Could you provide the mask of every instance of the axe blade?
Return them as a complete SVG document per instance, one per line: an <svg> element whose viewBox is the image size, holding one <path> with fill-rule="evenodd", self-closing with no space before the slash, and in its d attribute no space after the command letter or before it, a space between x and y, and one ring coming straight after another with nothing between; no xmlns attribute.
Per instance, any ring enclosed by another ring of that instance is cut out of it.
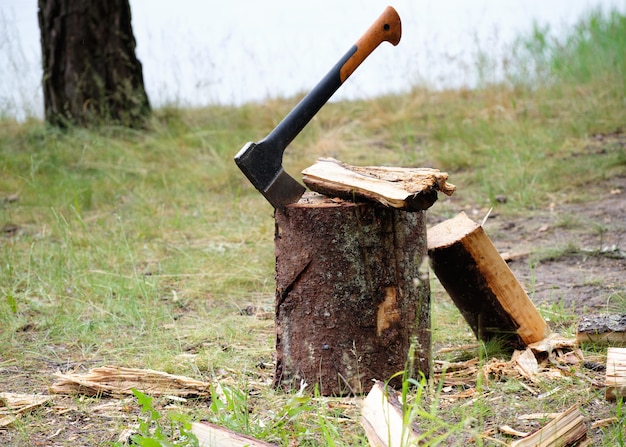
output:
<svg viewBox="0 0 626 447"><path fill-rule="evenodd" d="M274 145L262 141L258 143L250 142L243 147L235 157L236 164L249 180L274 208L282 211L287 205L298 202L306 189L285 171L282 166L282 151L276 151Z"/></svg>

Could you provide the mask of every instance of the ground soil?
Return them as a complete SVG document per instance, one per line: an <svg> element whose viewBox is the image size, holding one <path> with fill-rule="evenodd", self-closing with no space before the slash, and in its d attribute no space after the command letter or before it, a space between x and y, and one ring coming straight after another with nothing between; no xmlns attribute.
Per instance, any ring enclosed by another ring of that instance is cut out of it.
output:
<svg viewBox="0 0 626 447"><path fill-rule="evenodd" d="M514 217L504 217L499 215L496 207L489 213L484 225L485 230L535 304L539 306L553 306L577 314L603 312L626 312L626 176L618 176L588 188L595 200L578 203L548 204L545 209L528 210L527 214ZM475 221L481 222L489 209L465 209Z"/></svg>
<svg viewBox="0 0 626 447"><path fill-rule="evenodd" d="M527 290L534 303L539 306L554 306L571 311L572 315L601 312L626 312L626 175L621 175L588 187L588 194L593 200L577 203L546 203L544 207L528 211L525 215L514 217L498 215L497 206L485 223L485 229L499 251L505 255L513 272ZM119 439L121 428L136 421L139 412L134 400L102 399L56 396L52 404L23 415L17 423L0 430L0 445L13 446L81 446L104 445ZM61 364L45 359L26 365L14 365L0 354L0 392L47 393L48 386L54 381L54 372L90 368L89 364ZM610 415L611 411L600 398L588 404L585 412ZM484 217L483 210L473 212L469 211L477 221ZM617 134L618 143L626 145L626 135ZM160 406L168 406L168 401L159 401Z"/></svg>

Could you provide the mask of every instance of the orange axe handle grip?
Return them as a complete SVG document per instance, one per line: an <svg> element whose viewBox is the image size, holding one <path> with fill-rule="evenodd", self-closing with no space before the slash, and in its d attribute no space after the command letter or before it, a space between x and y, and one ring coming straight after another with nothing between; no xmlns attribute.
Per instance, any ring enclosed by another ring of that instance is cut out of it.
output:
<svg viewBox="0 0 626 447"><path fill-rule="evenodd" d="M394 7L388 6L385 10L355 44L356 52L345 62L340 71L340 77L342 84L355 70L382 42L387 41L395 46L400 42L402 31L400 18Z"/></svg>

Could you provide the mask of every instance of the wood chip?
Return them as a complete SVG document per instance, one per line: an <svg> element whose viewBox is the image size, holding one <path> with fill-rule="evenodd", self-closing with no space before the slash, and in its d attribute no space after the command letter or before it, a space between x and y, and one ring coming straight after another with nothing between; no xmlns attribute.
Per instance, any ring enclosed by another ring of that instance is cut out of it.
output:
<svg viewBox="0 0 626 447"><path fill-rule="evenodd" d="M503 425L498 428L499 431L503 433L508 435L520 437L524 437L528 436L529 433L516 430L511 427L507 425Z"/></svg>
<svg viewBox="0 0 626 447"><path fill-rule="evenodd" d="M419 436L416 427L412 425L407 427L402 412L402 405L399 400L397 392L390 388L387 388L382 382L377 381L363 401L361 412L361 424L365 431L371 447L396 447L412 445L419 445Z"/></svg>
<svg viewBox="0 0 626 447"><path fill-rule="evenodd" d="M14 423L19 415L27 412L46 404L52 400L53 396L46 395L0 392L0 427L4 427Z"/></svg>
<svg viewBox="0 0 626 447"><path fill-rule="evenodd" d="M618 348L612 347L607 349L606 378L606 399L610 400L614 400L620 397L626 397L626 348Z"/></svg>
<svg viewBox="0 0 626 447"><path fill-rule="evenodd" d="M243 447L247 446L254 447L277 447L275 444L271 444L233 431L208 422L192 423L191 431L198 439L200 447L212 447L216 446L223 447Z"/></svg>
<svg viewBox="0 0 626 447"><path fill-rule="evenodd" d="M150 396L160 396L167 395L187 397L210 397L210 383L196 380L185 377L147 369L139 369L110 366L96 367L83 374L66 374L58 372L54 374L59 378L50 388L50 392L58 394L82 394L90 396L98 396L103 395L117 397L132 395L132 389L136 389Z"/></svg>
<svg viewBox="0 0 626 447"><path fill-rule="evenodd" d="M551 421L542 428L525 437L510 444L511 447L546 447L561 446L565 447L570 446L590 445L587 435L587 428L577 406L572 406Z"/></svg>

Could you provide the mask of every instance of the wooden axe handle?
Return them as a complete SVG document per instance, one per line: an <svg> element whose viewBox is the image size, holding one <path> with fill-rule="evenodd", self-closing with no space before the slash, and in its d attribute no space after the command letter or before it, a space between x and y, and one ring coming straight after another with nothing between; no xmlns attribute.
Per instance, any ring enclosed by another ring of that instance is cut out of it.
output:
<svg viewBox="0 0 626 447"><path fill-rule="evenodd" d="M340 71L340 77L342 84L355 70L382 42L387 41L395 46L399 43L401 36L401 21L399 15L393 7L388 6L385 10L355 44L356 52L345 62Z"/></svg>

